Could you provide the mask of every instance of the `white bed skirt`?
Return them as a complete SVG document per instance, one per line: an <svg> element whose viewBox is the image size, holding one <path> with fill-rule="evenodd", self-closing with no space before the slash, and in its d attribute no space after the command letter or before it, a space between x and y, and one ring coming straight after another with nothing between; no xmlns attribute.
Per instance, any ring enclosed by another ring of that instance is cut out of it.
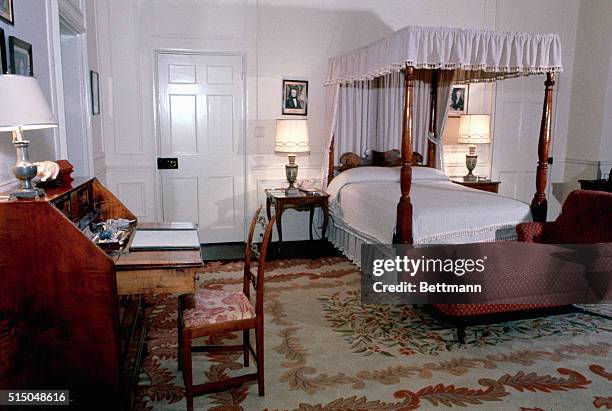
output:
<svg viewBox="0 0 612 411"><path fill-rule="evenodd" d="M343 223L342 219L334 218L333 213L330 217L331 223L328 229L328 239L342 254L359 267L361 268L361 246L364 244L380 244L380 241L363 234ZM514 241L517 239L516 231L515 227L503 227L505 228L494 230L483 230L474 237L474 233L462 239L457 237L442 239L422 244L454 244L483 242Z"/></svg>

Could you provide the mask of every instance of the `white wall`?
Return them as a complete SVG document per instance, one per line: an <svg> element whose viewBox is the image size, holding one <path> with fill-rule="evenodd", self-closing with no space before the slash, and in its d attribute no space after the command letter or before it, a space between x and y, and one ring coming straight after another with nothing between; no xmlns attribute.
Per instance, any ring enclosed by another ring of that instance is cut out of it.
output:
<svg viewBox="0 0 612 411"><path fill-rule="evenodd" d="M157 143L155 135L154 70L154 50L190 50L244 53L247 64L247 195L249 211L263 200L263 188L276 186L284 181L284 157L273 153L274 120L280 117L281 84L283 77L309 80L309 118L313 148L309 157L299 157L300 178L319 177L323 136L322 124L324 115L323 81L328 58L368 43L409 24L491 29L559 32L561 37L565 70L557 82L553 155L557 164L563 164L567 139L578 4L578 0L543 0L536 2L525 0L470 0L456 1L434 0L291 0L200 0L106 0L94 2L97 11L99 58L103 100L102 117L109 186L144 220L161 219L158 176L155 166ZM304 237L307 217L294 218L287 214L287 239ZM564 181L564 168L554 165L552 181ZM544 89L542 77L541 82L542 99ZM559 205L553 200L553 210ZM533 139L539 136L536 128Z"/></svg>
<svg viewBox="0 0 612 411"><path fill-rule="evenodd" d="M559 184L556 188L559 193L564 196L572 190L578 188L578 179L592 179L601 177L607 174L612 166L612 104L612 2L608 0L582 0L580 5L576 43L576 54L572 92L572 102L569 116L570 120L565 169L565 183Z"/></svg>

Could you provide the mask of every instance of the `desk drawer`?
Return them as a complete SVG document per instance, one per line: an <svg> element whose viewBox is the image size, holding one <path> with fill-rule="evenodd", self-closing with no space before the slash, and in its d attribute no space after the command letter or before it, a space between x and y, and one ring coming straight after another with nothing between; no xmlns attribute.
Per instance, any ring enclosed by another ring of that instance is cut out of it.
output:
<svg viewBox="0 0 612 411"><path fill-rule="evenodd" d="M183 268L177 268L120 270L116 271L118 295L124 295L143 294L172 293L181 294L195 291L195 277L199 267L187 267Z"/></svg>

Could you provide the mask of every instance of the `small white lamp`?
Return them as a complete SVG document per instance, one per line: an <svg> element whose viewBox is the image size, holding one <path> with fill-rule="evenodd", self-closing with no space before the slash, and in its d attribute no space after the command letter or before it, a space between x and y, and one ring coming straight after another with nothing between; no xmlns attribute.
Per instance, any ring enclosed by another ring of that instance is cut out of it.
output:
<svg viewBox="0 0 612 411"><path fill-rule="evenodd" d="M17 161L13 169L15 175L21 182L20 189L10 194L12 198L34 198L44 195L44 190L34 187L31 180L37 175L37 166L29 160L28 146L30 142L23 139L23 131L28 130L41 129L57 127L57 123L41 89L37 81L34 77L15 75L0 75L0 127L0 131L11 131L14 145L16 149Z"/></svg>
<svg viewBox="0 0 612 411"><path fill-rule="evenodd" d="M276 128L275 151L278 153L288 153L289 163L285 165L286 172L286 176L289 186L286 190L286 194L296 194L300 190L294 186L298 175L298 166L295 162L296 157L296 153L306 153L310 151L309 138L307 119L278 119L276 122Z"/></svg>
<svg viewBox="0 0 612 411"><path fill-rule="evenodd" d="M466 115L461 115L459 129L458 142L462 144L469 144L469 152L466 156L466 165L469 173L463 179L467 181L474 181L478 179L473 173L477 163L477 154L475 156L476 144L486 144L490 143L490 115L484 114L470 114Z"/></svg>

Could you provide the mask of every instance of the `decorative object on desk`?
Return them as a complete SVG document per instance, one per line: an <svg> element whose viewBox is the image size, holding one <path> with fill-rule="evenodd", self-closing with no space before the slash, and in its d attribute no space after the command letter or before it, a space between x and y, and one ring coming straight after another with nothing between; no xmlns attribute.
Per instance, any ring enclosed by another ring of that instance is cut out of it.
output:
<svg viewBox="0 0 612 411"><path fill-rule="evenodd" d="M51 181L56 179L59 173L60 169L59 164L53 161L44 161L40 162L36 162L33 164L37 166L37 175L35 178L40 181L43 182Z"/></svg>
<svg viewBox="0 0 612 411"><path fill-rule="evenodd" d="M9 24L14 25L14 17L13 4L13 0L0 0L0 20L4 21Z"/></svg>
<svg viewBox="0 0 612 411"><path fill-rule="evenodd" d="M276 123L276 130L275 151L278 153L288 153L289 163L285 165L286 175L289 186L286 190L287 195L299 193L299 189L295 185L298 173L298 166L295 162L296 157L296 153L306 153L310 152L309 137L307 119L278 119Z"/></svg>
<svg viewBox="0 0 612 411"><path fill-rule="evenodd" d="M298 115L305 116L307 115L308 95L308 81L292 80L283 80L282 107L282 115Z"/></svg>
<svg viewBox="0 0 612 411"><path fill-rule="evenodd" d="M90 81L91 91L92 111L92 115L100 115L100 106L99 83L99 74L94 71L90 71Z"/></svg>
<svg viewBox="0 0 612 411"><path fill-rule="evenodd" d="M21 182L21 188L10 195L14 198L33 198L44 195L44 191L33 186L32 180L37 174L37 166L29 160L28 147L29 141L23 139L23 131L57 127L57 123L36 79L32 77L13 75L1 75L0 80L0 123L0 131L12 131L13 143L16 149L17 161L13 169L15 175Z"/></svg>
<svg viewBox="0 0 612 411"><path fill-rule="evenodd" d="M462 115L467 113L469 88L468 85L454 85L451 92L449 104L448 116L457 116Z"/></svg>
<svg viewBox="0 0 612 411"><path fill-rule="evenodd" d="M460 121L458 141L461 144L469 144L469 152L466 156L466 165L469 173L463 178L467 181L476 181L477 177L473 173L477 163L477 155L475 154L476 144L486 144L490 143L490 115L482 114L470 114L460 116Z"/></svg>
<svg viewBox="0 0 612 411"><path fill-rule="evenodd" d="M33 58L32 45L13 36L9 36L9 46L11 70L12 74L15 74L25 76L34 76L33 65Z"/></svg>
<svg viewBox="0 0 612 411"><path fill-rule="evenodd" d="M71 175L74 170L73 165L67 160L56 160L57 164L59 165L60 169L57 179L62 181L63 185L68 185L74 180Z"/></svg>
<svg viewBox="0 0 612 411"><path fill-rule="evenodd" d="M5 38L4 31L1 27L0 30L0 75L3 74L8 73L8 69L7 56Z"/></svg>

